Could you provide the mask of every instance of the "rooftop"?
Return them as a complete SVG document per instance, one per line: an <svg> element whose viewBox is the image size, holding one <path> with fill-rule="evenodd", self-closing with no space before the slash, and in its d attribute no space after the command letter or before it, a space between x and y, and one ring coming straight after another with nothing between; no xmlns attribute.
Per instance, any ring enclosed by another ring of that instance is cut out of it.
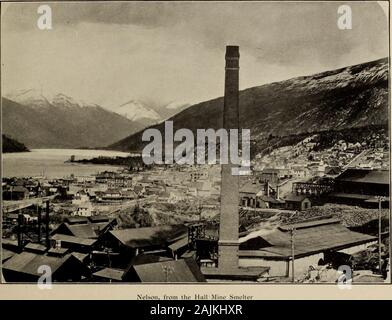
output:
<svg viewBox="0 0 392 320"><path fill-rule="evenodd" d="M249 193L256 194L260 192L260 191L264 189L264 187L262 184L249 181L242 186L240 188L239 192L242 193Z"/></svg>
<svg viewBox="0 0 392 320"><path fill-rule="evenodd" d="M390 174L388 170L364 169L350 169L352 168L346 170L335 179L336 181L353 182L360 183L383 184L389 184L390 178Z"/></svg>
<svg viewBox="0 0 392 320"><path fill-rule="evenodd" d="M191 258L186 258L188 259L175 260L160 262L151 263L133 266L132 268L141 282L178 282L182 283L199 282L205 282L206 280L195 261Z"/></svg>
<svg viewBox="0 0 392 320"><path fill-rule="evenodd" d="M88 246L92 246L98 240L94 239L91 239L81 238L73 236L66 235L60 234L56 234L52 236L53 241L54 240L58 240L62 241L66 243L77 244Z"/></svg>
<svg viewBox="0 0 392 320"><path fill-rule="evenodd" d="M347 228L340 224L339 220L335 219L328 219L309 222L305 222L289 225L282 226L266 234L247 240L240 245L240 256L244 257L255 256L262 256L271 258L278 257L285 259L291 258L291 229L295 228L294 238L295 250L295 256L299 257L319 253L328 250L339 250L353 246L374 241L377 239L375 237L351 231Z"/></svg>
<svg viewBox="0 0 392 320"><path fill-rule="evenodd" d="M122 281L122 277L124 273L124 270L111 268L104 268L94 273L93 275L98 278L102 278L112 280L118 281Z"/></svg>
<svg viewBox="0 0 392 320"><path fill-rule="evenodd" d="M137 248L151 246L166 244L172 242L184 237L184 236L188 231L187 227L181 224L179 225L165 225L152 227L136 228L131 228L119 230L113 230L108 232L117 239L124 245L134 248Z"/></svg>
<svg viewBox="0 0 392 320"><path fill-rule="evenodd" d="M285 201L294 202L301 202L307 198L309 198L306 195L302 194L296 195L298 194L292 193L288 194L284 199Z"/></svg>
<svg viewBox="0 0 392 320"><path fill-rule="evenodd" d="M29 274L37 277L42 275L38 270L40 266L45 265L49 266L53 274L57 270L66 262L70 255L61 258L57 257L53 257L44 255L27 252L23 252L19 254L16 254L2 265L3 269Z"/></svg>

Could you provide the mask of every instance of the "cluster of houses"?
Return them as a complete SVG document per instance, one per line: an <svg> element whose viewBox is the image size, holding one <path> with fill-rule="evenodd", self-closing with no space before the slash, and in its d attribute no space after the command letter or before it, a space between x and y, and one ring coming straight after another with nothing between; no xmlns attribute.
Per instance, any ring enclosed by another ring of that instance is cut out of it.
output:
<svg viewBox="0 0 392 320"><path fill-rule="evenodd" d="M306 182L300 182L287 175L287 170L273 169L268 168L257 175L250 179L244 181L240 188L240 206L257 209L263 209L267 208L276 209L282 209L302 211L311 207L313 203L320 204L327 202L338 203L342 203L366 207L374 207L378 205L377 197L383 196L383 206L387 207L389 203L389 170L354 168L347 169L336 175L324 175L323 178L314 177ZM286 191L283 195L282 188Z"/></svg>
<svg viewBox="0 0 392 320"><path fill-rule="evenodd" d="M52 181L45 181L41 179L35 178L2 178L2 200L14 201L37 197L49 196L57 194L60 195L65 195L67 191L67 185L62 182L56 180Z"/></svg>
<svg viewBox="0 0 392 320"><path fill-rule="evenodd" d="M18 235L18 240L2 239L2 276L6 282L36 282L42 275L38 267L42 265L50 266L53 282L183 282L187 283L225 280L225 274L215 274L206 262L211 261L211 266L217 266L218 260L212 255L211 242L217 244L217 240L206 239L204 235L193 237L195 225L189 224L163 225L150 227L118 229L116 220L105 216L93 216L89 217L70 217L47 233L47 238L32 242L26 234ZM376 237L352 231L342 225L337 219L328 218L323 220L308 221L287 225L279 225L267 231L253 231L241 230L239 242L239 266L246 270L264 269L256 281L265 281L271 279L292 277L292 270L297 278L306 272L310 266L330 265L335 267L342 263L348 263L352 254L365 250L369 246L378 242ZM295 269L292 268L292 249L293 243L292 232L295 228Z"/></svg>
<svg viewBox="0 0 392 320"><path fill-rule="evenodd" d="M52 282L116 282L120 281L131 282L201 282L206 281L195 260L193 253L189 251L188 234L188 228L184 225L167 225L143 228L116 229L116 219L111 219L105 216L92 216L90 217L69 217L54 229L47 233L48 238L41 241L31 241L27 235L18 235L18 240L2 239L2 275L6 282L36 282L41 275L38 267L41 265L50 266L52 274Z"/></svg>
<svg viewBox="0 0 392 320"><path fill-rule="evenodd" d="M215 168L204 169L189 167L182 168L167 168L158 167L151 170L136 173L130 172L103 171L93 176L72 176L59 179L29 178L15 178L3 179L2 183L3 189L3 200L14 201L56 195L59 209L76 216L88 217L100 212L99 206L106 205L106 207L144 198L148 198L152 201L174 204L180 201L212 198L218 201L220 193L220 172Z"/></svg>
<svg viewBox="0 0 392 320"><path fill-rule="evenodd" d="M265 155L260 154L256 156L252 164L257 171L267 170L271 171L271 165L274 165L273 169L279 169L279 175L284 176L289 176L297 178L305 178L315 176L321 177L325 175L335 176L342 172L345 168L350 167L354 168L389 170L389 162L388 139L387 134L383 133L379 134L374 133L365 139L355 142L348 142L342 139L337 141L329 148L317 148L319 143L319 138L317 134L306 138L295 145L277 148Z"/></svg>
<svg viewBox="0 0 392 320"><path fill-rule="evenodd" d="M218 280L209 265L217 267L217 238L207 236L205 232L194 238L195 223L119 229L115 218L101 215L97 205L114 205L133 200L143 199L174 204L187 199L204 199L216 209L220 194L220 166L175 166L167 168L158 167L136 174L105 171L92 177L70 177L48 180L28 178L2 179L3 199L10 206L8 211L3 211L3 228L5 223L10 234L3 233L2 246L2 275L7 282L35 282L42 275L36 266L44 265L51 266L53 282L201 282ZM351 167L346 170L338 164L334 166L326 165L323 159L314 158L305 165L297 163L293 165L255 170L252 177L241 177L239 206L240 210L261 211L267 209L288 210L292 212L307 210L313 205L328 202L342 203L366 207L378 207L379 196L383 199L382 206L389 207L389 171L378 168ZM292 230L295 230L295 277L301 276L312 265L336 264L349 261L350 256L378 242L374 236L355 232L345 227L336 219L329 218L322 220L307 221L289 225L277 225L268 231L240 229L239 266L243 268L263 268L262 278L292 276ZM58 225L49 225L48 220L11 206L16 202L26 203L26 210L34 206L34 200L49 196L56 197L55 205L65 203L74 208L72 214ZM341 153L358 146L346 146L342 145ZM381 155L364 153L362 157L377 157ZM39 232L38 238L33 234Z"/></svg>

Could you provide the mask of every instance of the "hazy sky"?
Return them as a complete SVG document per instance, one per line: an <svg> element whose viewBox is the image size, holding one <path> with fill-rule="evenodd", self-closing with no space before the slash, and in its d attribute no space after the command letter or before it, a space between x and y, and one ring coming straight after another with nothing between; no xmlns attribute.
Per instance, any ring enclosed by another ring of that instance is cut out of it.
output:
<svg viewBox="0 0 392 320"><path fill-rule="evenodd" d="M39 3L2 4L2 56L3 72L2 77L3 93L22 89L43 87L44 94L65 93L75 98L100 104L105 107L113 108L131 99L139 99L160 105L175 102L196 103L223 95L224 77L224 53L226 44L240 45L240 87L245 88L271 82L377 59L388 55L388 29L387 18L381 6L374 2L350 3L353 15L353 30L341 30L337 28L338 8L343 2L316 3L216 2L148 2L130 2L91 3L49 3L52 9L53 30L40 30L37 25Z"/></svg>

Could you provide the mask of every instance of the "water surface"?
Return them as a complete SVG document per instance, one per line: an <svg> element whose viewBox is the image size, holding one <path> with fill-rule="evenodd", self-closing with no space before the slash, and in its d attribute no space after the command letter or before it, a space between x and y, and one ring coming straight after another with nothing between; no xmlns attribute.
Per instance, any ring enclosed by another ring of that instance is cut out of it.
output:
<svg viewBox="0 0 392 320"><path fill-rule="evenodd" d="M122 167L106 165L99 165L72 163L66 163L65 161L70 159L73 154L76 160L85 159L89 159L100 156L105 156L110 157L121 156L125 157L130 155L128 153L105 150L66 149L32 149L31 152L7 153L2 155L2 173L4 177L41 176L45 176L49 178L59 178L73 174L76 176L88 176L106 170L116 170Z"/></svg>

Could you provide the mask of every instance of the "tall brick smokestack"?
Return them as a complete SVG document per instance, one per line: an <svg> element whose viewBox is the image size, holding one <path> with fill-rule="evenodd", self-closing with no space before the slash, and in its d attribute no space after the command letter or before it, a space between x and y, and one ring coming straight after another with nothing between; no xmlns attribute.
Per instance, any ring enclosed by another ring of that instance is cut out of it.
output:
<svg viewBox="0 0 392 320"><path fill-rule="evenodd" d="M218 268L222 270L238 269L238 256L239 244L238 240L239 234L239 214L238 210L239 202L239 177L236 175L232 175L232 170L235 166L231 161L229 156L229 164L223 164L221 170L221 209L220 214L219 245ZM225 85L223 117L223 128L227 130L239 128L239 46L227 46L226 49ZM231 145L228 149L230 155ZM238 142L230 141L230 144Z"/></svg>

